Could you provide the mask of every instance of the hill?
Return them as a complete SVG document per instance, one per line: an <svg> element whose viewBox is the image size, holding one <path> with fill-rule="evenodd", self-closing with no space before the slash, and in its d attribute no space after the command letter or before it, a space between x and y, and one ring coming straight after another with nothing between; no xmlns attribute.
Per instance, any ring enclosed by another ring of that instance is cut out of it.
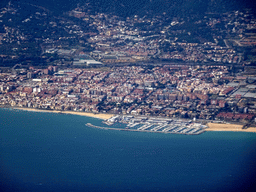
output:
<svg viewBox="0 0 256 192"><path fill-rule="evenodd" d="M202 15L206 12L223 12L242 9L247 8L256 9L256 5L255 1L251 0L187 0L132 0L134 1L126 0L67 0L12 0L11 3L27 3L44 7L56 13L57 14L61 14L74 8L78 5L76 4L82 5L89 4L93 7L95 11L107 12L107 13L111 12L117 15L125 17L130 16L136 14L140 15L148 13L153 14L157 14L165 12L169 15L174 16L182 16L180 17L191 15L191 14ZM2 0L0 3L0 7L5 6L10 0Z"/></svg>

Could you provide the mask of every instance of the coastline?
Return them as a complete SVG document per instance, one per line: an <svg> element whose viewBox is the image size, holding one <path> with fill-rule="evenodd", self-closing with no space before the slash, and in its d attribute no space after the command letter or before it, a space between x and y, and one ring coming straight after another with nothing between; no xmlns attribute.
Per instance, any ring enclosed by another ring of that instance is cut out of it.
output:
<svg viewBox="0 0 256 192"><path fill-rule="evenodd" d="M213 123L208 123L207 126L209 127L204 130L209 131L224 131L241 132L251 132L256 133L256 127L250 127L246 129L242 129L243 127L243 125L233 124L225 124Z"/></svg>
<svg viewBox="0 0 256 192"><path fill-rule="evenodd" d="M31 108L17 107L13 107L13 109L21 110L25 111L42 112L52 113L67 114L78 115L83 116L96 118L104 120L111 118L111 117L115 115L109 114L105 114L101 113L97 114L86 112L67 111L50 110L37 109Z"/></svg>
<svg viewBox="0 0 256 192"><path fill-rule="evenodd" d="M11 107L11 108L19 110L29 111L38 112L56 113L63 114L67 114L78 115L83 116L96 118L104 120L106 120L114 116L113 114L105 114L101 113L97 114L86 112L67 111L51 110L38 109L21 107ZM220 131L243 132L249 132L256 133L256 127L250 127L246 129L242 129L243 125L233 124L227 124L213 123L208 123L207 126L209 127L204 130L207 131Z"/></svg>

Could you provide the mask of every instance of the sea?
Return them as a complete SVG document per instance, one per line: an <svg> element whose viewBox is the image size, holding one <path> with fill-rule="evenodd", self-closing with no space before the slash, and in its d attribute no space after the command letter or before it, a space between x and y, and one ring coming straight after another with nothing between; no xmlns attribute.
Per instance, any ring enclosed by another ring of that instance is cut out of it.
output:
<svg viewBox="0 0 256 192"><path fill-rule="evenodd" d="M102 120L88 117L66 114L35 112L0 108L0 191L21 192L55 191L53 192L80 191L168 191L186 192L197 191L219 191L254 191L256 182L256 133L228 132L206 132L200 135L182 135L158 133L130 132L126 131L106 130L88 127L84 124L91 123L98 126L103 125ZM124 124L117 124L113 127L124 127Z"/></svg>

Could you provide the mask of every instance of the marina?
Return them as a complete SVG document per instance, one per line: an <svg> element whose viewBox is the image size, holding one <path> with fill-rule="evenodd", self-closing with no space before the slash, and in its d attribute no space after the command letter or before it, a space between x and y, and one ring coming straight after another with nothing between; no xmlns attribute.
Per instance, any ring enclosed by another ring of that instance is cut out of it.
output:
<svg viewBox="0 0 256 192"><path fill-rule="evenodd" d="M165 125L159 126L158 127L158 128L149 129L149 126L142 125L142 126L136 129L131 129L127 127L125 128L119 128L103 127L94 125L90 123L87 123L86 126L100 129L111 130L126 131L139 132L143 132L160 133L176 134L193 135L197 135L201 134L205 132L205 130L201 128L189 128L187 129L183 127L173 128L170 126ZM150 126L152 126L151 124Z"/></svg>
<svg viewBox="0 0 256 192"><path fill-rule="evenodd" d="M137 132L143 132L162 133L175 134L194 135L198 135L204 133L207 127L201 124L190 121L181 120L177 120L161 118L151 118L142 116L142 117L125 116L121 116L117 115L103 122L104 123L109 126L113 125L113 124L118 122L127 124L128 125L124 128L116 128L97 126L90 123L85 124L90 127L101 129L110 130L128 131Z"/></svg>

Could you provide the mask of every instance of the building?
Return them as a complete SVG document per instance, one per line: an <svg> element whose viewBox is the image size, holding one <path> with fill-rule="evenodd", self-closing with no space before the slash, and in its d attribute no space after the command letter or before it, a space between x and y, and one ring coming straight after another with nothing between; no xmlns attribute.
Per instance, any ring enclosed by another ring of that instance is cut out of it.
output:
<svg viewBox="0 0 256 192"><path fill-rule="evenodd" d="M220 100L219 103L219 107L224 108L226 105L226 101L222 100Z"/></svg>
<svg viewBox="0 0 256 192"><path fill-rule="evenodd" d="M73 62L73 65L82 66L101 66L104 65L100 62L94 60L88 59L83 59L75 58Z"/></svg>

